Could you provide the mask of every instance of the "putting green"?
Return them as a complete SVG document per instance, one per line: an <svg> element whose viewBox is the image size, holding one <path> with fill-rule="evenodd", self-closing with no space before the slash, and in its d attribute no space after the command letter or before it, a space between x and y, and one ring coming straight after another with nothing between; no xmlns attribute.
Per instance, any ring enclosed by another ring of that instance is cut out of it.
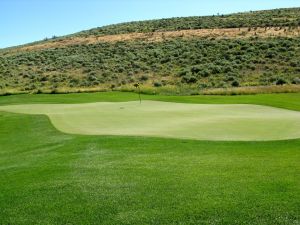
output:
<svg viewBox="0 0 300 225"><path fill-rule="evenodd" d="M78 104L47 104L19 105L1 106L0 110L10 112L30 114L44 114L48 116L56 128L63 132L75 134L96 135L116 135L147 136L166 137L205 140L240 140L244 141L263 140L279 140L300 138L300 112L258 105L232 104L190 104L152 101L143 101L141 105L139 102L123 102L115 103L109 102Z"/></svg>

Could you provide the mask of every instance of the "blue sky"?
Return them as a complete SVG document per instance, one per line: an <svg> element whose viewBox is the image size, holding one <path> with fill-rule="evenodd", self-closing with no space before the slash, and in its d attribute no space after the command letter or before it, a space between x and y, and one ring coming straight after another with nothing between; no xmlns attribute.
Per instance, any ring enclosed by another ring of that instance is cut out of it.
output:
<svg viewBox="0 0 300 225"><path fill-rule="evenodd" d="M222 14L236 12L287 7L300 7L300 0L0 0L0 48L22 44L43 39L54 35L59 36L77 32L83 30L110 24L129 21L182 16L209 15L220 13Z"/></svg>

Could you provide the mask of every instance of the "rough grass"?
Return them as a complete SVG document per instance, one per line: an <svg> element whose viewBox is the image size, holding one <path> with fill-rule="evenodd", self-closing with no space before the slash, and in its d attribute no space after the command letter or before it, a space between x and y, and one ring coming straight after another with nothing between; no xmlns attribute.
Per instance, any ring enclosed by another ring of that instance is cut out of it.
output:
<svg viewBox="0 0 300 225"><path fill-rule="evenodd" d="M148 84L141 87L141 93L149 95L172 95L170 96L179 95L243 95L267 94L288 93L300 93L300 85L294 84L279 85L261 86L229 87L231 88L212 88L199 90L199 87L194 85L189 85L175 86L169 85L158 88ZM112 89L105 86L97 86L99 87L78 88L62 87L54 89L42 89L31 91L23 91L16 89L4 89L0 92L0 96L14 95L23 94L66 94L104 92L108 92L112 91ZM124 85L116 88L114 88L113 91L122 92L131 92L135 93L137 92L136 88L131 85Z"/></svg>
<svg viewBox="0 0 300 225"><path fill-rule="evenodd" d="M46 116L26 115L0 112L0 224L159 224L300 224L300 206L300 140L261 142L219 142L150 138L69 135L60 133L52 127ZM224 96L167 97L159 96L160 100L168 100L184 102L237 103L252 103L272 105L300 111L299 94L284 94L286 95ZM125 101L138 97L130 93L121 94L113 93L61 95L27 95L0 97L1 104L30 103L63 103L109 101Z"/></svg>
<svg viewBox="0 0 300 225"><path fill-rule="evenodd" d="M0 106L0 111L31 114L44 114L48 116L55 127L63 132L74 134L97 135L114 135L137 136L164 137L184 139L211 140L234 140L247 141L280 140L300 138L300 112L255 105L219 104L195 104L173 103L154 101L145 101L141 104L136 101L113 103L105 102L101 103L69 104L45 104Z"/></svg>

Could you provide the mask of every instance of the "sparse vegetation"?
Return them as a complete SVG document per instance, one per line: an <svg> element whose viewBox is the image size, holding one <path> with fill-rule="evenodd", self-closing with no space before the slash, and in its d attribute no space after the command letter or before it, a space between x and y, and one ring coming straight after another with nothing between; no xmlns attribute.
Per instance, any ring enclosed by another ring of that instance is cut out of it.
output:
<svg viewBox="0 0 300 225"><path fill-rule="evenodd" d="M185 30L194 29L217 28L237 28L248 27L249 31L257 29L257 27L265 27L266 31L270 27L288 27L290 28L300 26L300 8L292 8L290 9L281 9L260 11L254 12L230 14L231 15L218 15L202 17L194 17L176 18L155 20L124 23L97 28L81 32L75 35L78 36L100 35L115 34L120 34L136 32L143 32L145 33L159 31L168 31Z"/></svg>
<svg viewBox="0 0 300 225"><path fill-rule="evenodd" d="M227 39L210 37L191 37L177 36L157 42L136 39L131 41L107 42L96 42L92 44L77 44L64 47L27 50L9 49L0 51L0 93L19 92L47 92L62 89L67 91L88 90L123 89L137 82L141 82L144 88L167 86L178 88L185 84L197 92L207 89L275 85L299 84L300 70L300 39L299 34L300 8L295 8L227 15L221 15L209 17L200 17L178 18L120 24L90 30L66 37L57 37L44 43L59 42L66 38L96 35L119 34L135 32L148 32L167 31L173 30L211 28L240 28L249 27L248 32L260 31L264 27L266 32L272 28L281 31L294 29L295 35L291 37L278 36L262 38L254 35L243 38L236 37ZM163 84L159 85L159 80L164 80Z"/></svg>
<svg viewBox="0 0 300 225"><path fill-rule="evenodd" d="M205 85L205 89L244 86L279 85L297 83L297 79L300 75L300 67L296 61L300 59L300 38L271 38L265 39L229 40L192 39L186 40L181 38L163 42L151 43L142 41L111 43L100 43L93 45L84 45L72 46L67 48L51 49L32 52L22 52L18 54L4 55L0 60L0 71L1 89L16 89L20 91L32 91L45 89L68 88L72 89L81 88L91 89L96 87L104 89L112 86L116 88L129 84L133 85L136 81L140 81L145 86L152 86L153 80L159 80L165 77L165 85L178 86L185 84Z"/></svg>

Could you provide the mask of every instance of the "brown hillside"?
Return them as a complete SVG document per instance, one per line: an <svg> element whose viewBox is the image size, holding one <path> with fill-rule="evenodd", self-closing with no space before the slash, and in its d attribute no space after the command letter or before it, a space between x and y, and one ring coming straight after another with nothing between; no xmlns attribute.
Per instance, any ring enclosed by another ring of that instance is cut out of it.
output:
<svg viewBox="0 0 300 225"><path fill-rule="evenodd" d="M155 32L149 33L138 33L122 34L114 35L98 36L78 37L74 37L62 39L55 40L38 44L22 47L12 50L14 52L39 50L51 48L61 48L72 45L85 44L93 44L101 42L109 42L130 41L139 40L153 42L158 42L162 41L166 39L177 38L192 38L196 37L203 38L241 38L258 37L262 38L275 37L295 37L300 36L300 27L295 28L281 27L272 27L268 28L233 28L211 29L184 30L180 31Z"/></svg>

